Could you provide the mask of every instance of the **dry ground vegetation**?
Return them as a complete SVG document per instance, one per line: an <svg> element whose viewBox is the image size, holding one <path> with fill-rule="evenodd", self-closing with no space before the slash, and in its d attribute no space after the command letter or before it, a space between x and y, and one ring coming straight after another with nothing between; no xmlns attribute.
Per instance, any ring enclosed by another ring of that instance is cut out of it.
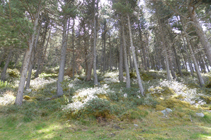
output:
<svg viewBox="0 0 211 140"><path fill-rule="evenodd" d="M183 74L186 75L182 78L178 77L175 81L165 81L166 71L157 71L141 72L141 77L143 81L146 97L140 97L139 90L136 79L135 73L130 73L132 85L129 89L125 88L125 83L120 83L118 79L118 72L114 71L108 72L104 75L99 75L100 86L94 87L93 81L84 81L84 72L73 79L65 75L65 80L63 83L64 96L59 98L52 98L56 93L56 78L58 73L58 69L50 69L40 75L40 77L32 80L30 89L26 90L24 94L24 102L21 107L13 105L17 91L18 81L17 83L19 72L15 69L9 69L7 72L7 83L0 83L0 139L5 140L40 140L47 139L64 140L62 139L83 140L113 139L120 140L134 140L138 139L145 140L155 139L160 140L166 139L170 140L207 139L211 139L211 88L211 73L202 74L207 86L200 89L196 76L192 78L189 73L184 71Z"/></svg>

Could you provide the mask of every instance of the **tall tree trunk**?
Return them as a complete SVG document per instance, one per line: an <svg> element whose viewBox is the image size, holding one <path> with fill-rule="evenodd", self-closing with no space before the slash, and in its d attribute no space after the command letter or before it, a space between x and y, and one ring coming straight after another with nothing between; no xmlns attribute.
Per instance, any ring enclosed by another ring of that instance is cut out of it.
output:
<svg viewBox="0 0 211 140"><path fill-rule="evenodd" d="M23 57L21 69L20 68L20 73L22 73L23 67L25 65L23 65L26 54L26 52L25 52Z"/></svg>
<svg viewBox="0 0 211 140"><path fill-rule="evenodd" d="M61 81L62 83L64 78L65 60L66 55L67 41L68 37L69 21L67 24L68 19L65 17L64 16L63 27L62 42L61 53L61 57L59 71L57 85L57 96L62 96L63 94L63 89L61 85Z"/></svg>
<svg viewBox="0 0 211 140"><path fill-rule="evenodd" d="M112 51L111 38L111 34L109 37L109 66L110 72L112 69Z"/></svg>
<svg viewBox="0 0 211 140"><path fill-rule="evenodd" d="M145 49L143 44L142 35L142 31L140 26L140 22L138 19L138 26L140 41L140 45L142 50L143 56L143 62L144 70L147 70L147 66L146 59Z"/></svg>
<svg viewBox="0 0 211 140"><path fill-rule="evenodd" d="M41 45L39 49L37 49L38 51L38 58L37 69L35 74L35 78L37 78L39 75L41 71L41 67L43 66L41 66L44 60L43 57L45 55L44 52L44 47L46 39L47 32L48 28L47 29L48 25L48 22L46 22L45 25L44 30L45 28L42 38Z"/></svg>
<svg viewBox="0 0 211 140"><path fill-rule="evenodd" d="M169 65L169 60L168 56L166 43L164 37L164 33L162 32L164 32L162 23L161 22L159 18L158 20L159 28L162 42L161 45L163 45L165 57L166 68L167 74L167 80L169 80L170 82L171 78L171 77Z"/></svg>
<svg viewBox="0 0 211 140"><path fill-rule="evenodd" d="M19 57L19 55L17 53L15 56L15 64L14 68L18 67L17 66L18 61Z"/></svg>
<svg viewBox="0 0 211 140"><path fill-rule="evenodd" d="M93 69L94 77L94 85L98 85L98 80L96 68L96 55L97 57L96 50L97 37L97 33L96 29L97 31L96 26L96 18L94 15L94 49L93 47L94 51L93 49L94 53L93 55L94 55Z"/></svg>
<svg viewBox="0 0 211 140"><path fill-rule="evenodd" d="M199 67L197 63L196 59L194 55L194 53L192 49L191 43L188 37L188 33L187 35L186 31L184 31L187 43L187 45L189 49L191 57L194 63L194 66L196 71L200 86L203 87L204 85L204 81L200 73Z"/></svg>
<svg viewBox="0 0 211 140"><path fill-rule="evenodd" d="M4 60L4 59L6 56L5 51L7 50L4 48L1 53L0 56L0 66Z"/></svg>
<svg viewBox="0 0 211 140"><path fill-rule="evenodd" d="M122 23L122 35L124 46L123 44L124 56L124 60L126 72L126 88L130 88L130 78L129 69L127 55L126 43L124 30L124 26Z"/></svg>
<svg viewBox="0 0 211 140"><path fill-rule="evenodd" d="M86 80L89 81L91 80L91 77L93 65L94 59L93 61L94 57L93 59L93 52L94 54L93 49L94 51L93 46L94 42L93 44L93 38L90 38L90 47L91 53L90 51L88 58L87 56L88 60L88 67ZM93 36L94 37L93 33L94 35L94 32L92 28L92 33L91 33Z"/></svg>
<svg viewBox="0 0 211 140"><path fill-rule="evenodd" d="M41 26L39 26L38 33L37 33L35 42L33 51L32 52L32 56L30 61L28 73L27 82L25 88L26 89L28 89L30 87L30 83L32 71L34 64L34 59L36 50L39 37L39 33L40 33Z"/></svg>
<svg viewBox="0 0 211 140"><path fill-rule="evenodd" d="M132 52L134 63L136 71L138 83L140 91L140 92L142 95L143 97L144 95L144 90L140 76L140 75L137 63L136 58L134 45L133 47L132 33L131 31L130 18L128 14L127 16L128 20L128 24L129 30L130 41Z"/></svg>
<svg viewBox="0 0 211 140"><path fill-rule="evenodd" d="M39 4L38 9L35 21L34 20L34 24L33 31L34 31L32 35L31 40L29 42L29 47L26 51L26 52L23 65L23 69L21 73L21 75L18 91L15 102L16 105L22 105L23 95L24 87L27 73L28 67L30 61L31 55L33 49L34 39L36 34L38 22L40 10L41 8L41 4L40 6Z"/></svg>
<svg viewBox="0 0 211 140"><path fill-rule="evenodd" d="M48 44L50 39L51 33L51 29L49 32L48 40L47 38L46 47L45 45L43 56L42 55L43 60L41 64L39 74L42 72L44 64L45 64L47 52Z"/></svg>
<svg viewBox="0 0 211 140"><path fill-rule="evenodd" d="M5 82L6 78L6 73L10 60L10 59L12 55L12 49L10 49L9 51L9 55L8 53L7 59L4 66L3 70L1 74L1 81Z"/></svg>
<svg viewBox="0 0 211 140"><path fill-rule="evenodd" d="M119 56L119 78L120 82L123 82L123 43L122 39L123 41L122 37L123 33L122 34L122 29L120 29L120 35L119 33L120 37L120 43ZM123 26L122 24L121 26Z"/></svg>
<svg viewBox="0 0 211 140"><path fill-rule="evenodd" d="M173 79L176 79L177 78L175 72L173 68L172 61L171 57L170 59L169 57L169 63L170 61L169 65L171 72L171 73L173 77Z"/></svg>
<svg viewBox="0 0 211 140"><path fill-rule="evenodd" d="M192 20L194 24L193 24L196 30L196 32L199 38L202 45L206 51L205 50L206 54L206 55L208 59L210 65L211 67L211 45L207 37L203 31L203 30L196 15L194 8L190 5L189 4L188 8L191 20Z"/></svg>
<svg viewBox="0 0 211 140"><path fill-rule="evenodd" d="M107 31L106 24L106 18L104 22L104 26L103 39L103 73L105 73L106 69L106 29Z"/></svg>
<svg viewBox="0 0 211 140"><path fill-rule="evenodd" d="M177 54L177 52L175 46L176 45L172 45L173 51L175 56L176 62L176 63L180 76L183 77L183 75L181 69L181 65L179 57Z"/></svg>
<svg viewBox="0 0 211 140"><path fill-rule="evenodd" d="M72 47L73 51L72 56L72 73L73 79L75 76L75 44L74 46L75 38L75 28L74 30L75 23L75 19L73 19L73 23L72 32ZM79 34L80 34L80 30L79 29ZM79 36L80 39L80 35Z"/></svg>
<svg viewBox="0 0 211 140"><path fill-rule="evenodd" d="M89 42L87 42L86 33L86 29L84 24L83 30L84 28L84 53L85 57L83 58L85 58L84 63L85 61L85 74L87 77L88 67L88 56L87 58L88 53L87 46L89 46ZM87 43L88 43L88 44L87 45Z"/></svg>

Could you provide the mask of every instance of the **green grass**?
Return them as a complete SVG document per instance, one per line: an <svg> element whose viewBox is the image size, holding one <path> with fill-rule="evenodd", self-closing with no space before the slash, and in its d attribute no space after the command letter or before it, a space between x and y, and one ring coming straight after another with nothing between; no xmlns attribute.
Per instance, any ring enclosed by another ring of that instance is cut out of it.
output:
<svg viewBox="0 0 211 140"><path fill-rule="evenodd" d="M78 94L77 91L80 89L94 88L93 81L87 82L81 81L79 80L71 89L67 85L73 81L70 79L63 82L63 85L65 97L58 98L53 100L45 100L46 97L50 97L56 92L51 88L56 85L55 83L49 84L39 89L32 91L36 93L28 93L32 100L25 101L21 107L18 107L14 105L0 106L0 139L3 140L56 140L134 140L170 140L205 139L211 139L211 113L204 108L195 108L176 99L161 100L156 97L137 98L138 92L138 86L135 84L131 84L132 88L128 89L125 88L125 83L108 83L108 89L111 90L102 97L108 98L108 101L101 102L101 100L96 100L96 104L92 102L81 111L79 115L74 118L62 110L61 106L66 104L68 98L71 101L73 95ZM168 117L164 117L158 108L159 106L165 108L170 105L173 112L168 115ZM151 77L151 82L147 81L148 86L159 83L159 79L157 80L153 77L156 77L156 72L152 72L144 76ZM205 115L202 119L194 114L202 111ZM44 76L44 78L53 76L50 74ZM123 96L127 92L127 99ZM187 83L192 84L190 79ZM165 74L159 73L161 76Z"/></svg>

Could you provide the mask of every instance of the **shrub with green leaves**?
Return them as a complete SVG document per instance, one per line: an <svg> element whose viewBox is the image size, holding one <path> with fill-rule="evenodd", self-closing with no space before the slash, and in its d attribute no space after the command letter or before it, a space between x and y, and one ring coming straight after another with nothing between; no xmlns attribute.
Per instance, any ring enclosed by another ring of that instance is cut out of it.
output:
<svg viewBox="0 0 211 140"><path fill-rule="evenodd" d="M88 115L92 115L96 117L96 118L99 117L104 117L102 118L108 117L108 116L111 112L111 106L109 101L104 99L96 98L95 99L88 101L85 107L86 111L84 112L87 112Z"/></svg>
<svg viewBox="0 0 211 140"><path fill-rule="evenodd" d="M0 81L0 88L3 89L1 88L6 88L8 85L7 81L3 82L4 81Z"/></svg>
<svg viewBox="0 0 211 140"><path fill-rule="evenodd" d="M8 73L10 77L15 78L19 78L20 77L20 73L18 69L7 69L7 73Z"/></svg>

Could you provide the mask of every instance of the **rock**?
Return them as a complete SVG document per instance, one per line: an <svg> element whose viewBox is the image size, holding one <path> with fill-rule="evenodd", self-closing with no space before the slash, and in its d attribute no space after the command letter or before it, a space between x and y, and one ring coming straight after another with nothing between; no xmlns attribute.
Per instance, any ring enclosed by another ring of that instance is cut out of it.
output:
<svg viewBox="0 0 211 140"><path fill-rule="evenodd" d="M32 89L26 89L26 93L28 94L28 93L32 92Z"/></svg>
<svg viewBox="0 0 211 140"><path fill-rule="evenodd" d="M166 108L166 111L169 113L173 111L169 108Z"/></svg>
<svg viewBox="0 0 211 140"><path fill-rule="evenodd" d="M46 97L45 100L48 101L46 100L51 100L51 97Z"/></svg>
<svg viewBox="0 0 211 140"><path fill-rule="evenodd" d="M161 111L166 118L167 116L170 112L171 112L173 111L169 108L165 108L167 109Z"/></svg>
<svg viewBox="0 0 211 140"><path fill-rule="evenodd" d="M125 92L124 97L125 98L127 98L127 94Z"/></svg>
<svg viewBox="0 0 211 140"><path fill-rule="evenodd" d="M24 94L23 99L28 100L32 99L31 98L30 96L26 95L25 96Z"/></svg>
<svg viewBox="0 0 211 140"><path fill-rule="evenodd" d="M136 124L133 125L136 127L138 127L138 125Z"/></svg>
<svg viewBox="0 0 211 140"><path fill-rule="evenodd" d="M195 114L199 117L204 117L204 114L202 113L197 113Z"/></svg>

